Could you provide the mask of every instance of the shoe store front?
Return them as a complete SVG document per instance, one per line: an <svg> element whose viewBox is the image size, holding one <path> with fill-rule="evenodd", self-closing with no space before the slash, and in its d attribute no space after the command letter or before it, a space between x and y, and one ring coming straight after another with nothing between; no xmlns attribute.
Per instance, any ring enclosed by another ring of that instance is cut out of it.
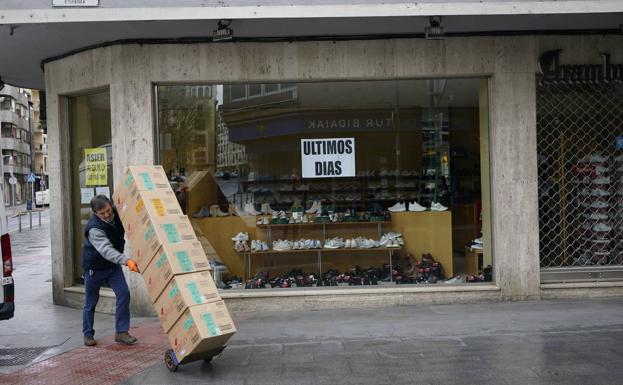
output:
<svg viewBox="0 0 623 385"><path fill-rule="evenodd" d="M82 213L74 211L88 208L61 197L78 196L81 159L71 162L59 154L81 154L79 147L105 148L112 181L117 180L127 165L162 164L211 262L222 296L233 311L355 307L618 294L618 282L540 282L545 252L566 249L563 240L550 234L568 234L574 222L561 227L553 214L544 214L543 153L564 148L567 155L586 139L578 134L555 140L541 137L547 130L539 130L537 141L537 117L541 123L542 95L537 79L540 54L554 49L563 49L561 60L599 62L599 51L612 53L612 63L622 63L620 36L545 36L447 37L444 41L422 39L311 41L310 42L224 43L113 45L95 48L45 63L51 167L51 219L56 232L52 242L54 303L81 307L82 289L76 267L79 252L76 239ZM152 307L141 276L127 276L133 294L133 314L151 314ZM577 155L579 162L587 156L599 155L613 160L620 154L587 148ZM114 309L114 295L102 297L103 312ZM84 113L95 106L107 115L106 121ZM88 116L98 125L79 135ZM569 254L565 264L589 260ZM559 163L548 161L548 173ZM550 207L563 207L550 198ZM544 218L553 230L544 228Z"/></svg>
<svg viewBox="0 0 623 385"><path fill-rule="evenodd" d="M489 189L487 178L482 178L481 163L487 164L488 122L488 78L472 78L377 80L214 84L156 85L158 119L159 161L168 172L198 233L212 249L221 289L237 293L252 289L276 290L371 287L395 288L399 285L463 284L492 281L491 254L483 249L483 221L488 221L488 204L483 204L481 191ZM234 147L246 156L237 160L239 172L228 172L227 153ZM216 151L210 150L217 137Z"/></svg>

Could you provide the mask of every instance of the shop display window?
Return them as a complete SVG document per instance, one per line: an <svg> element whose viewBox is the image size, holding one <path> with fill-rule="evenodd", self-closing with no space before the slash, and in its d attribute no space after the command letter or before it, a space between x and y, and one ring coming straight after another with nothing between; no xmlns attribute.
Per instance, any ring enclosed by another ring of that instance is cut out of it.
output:
<svg viewBox="0 0 623 385"><path fill-rule="evenodd" d="M492 259L489 245L488 118L487 79L447 79L235 84L213 85L156 85L158 156L213 265L220 288L228 290L266 288L368 286L407 284L460 284L492 281ZM211 92L194 92L211 86Z"/></svg>
<svg viewBox="0 0 623 385"><path fill-rule="evenodd" d="M70 170L69 174L71 179L71 212L73 239L73 274L74 282L83 283L83 271L81 263L81 253L84 240L84 228L92 213L90 206L91 197L98 194L104 194L110 197L113 191L113 173L110 99L110 93L107 89L83 95L67 97L67 106L70 141ZM90 180L87 175L93 174L87 164L87 151L98 151L105 155L102 167L98 173L103 178L98 178L98 181Z"/></svg>

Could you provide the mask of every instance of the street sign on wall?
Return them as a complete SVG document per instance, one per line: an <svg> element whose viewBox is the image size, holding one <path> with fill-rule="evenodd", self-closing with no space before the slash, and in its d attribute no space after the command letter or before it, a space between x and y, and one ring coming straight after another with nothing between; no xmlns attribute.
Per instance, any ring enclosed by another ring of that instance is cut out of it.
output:
<svg viewBox="0 0 623 385"><path fill-rule="evenodd" d="M99 6L99 0L53 0L52 5L55 7L95 7Z"/></svg>

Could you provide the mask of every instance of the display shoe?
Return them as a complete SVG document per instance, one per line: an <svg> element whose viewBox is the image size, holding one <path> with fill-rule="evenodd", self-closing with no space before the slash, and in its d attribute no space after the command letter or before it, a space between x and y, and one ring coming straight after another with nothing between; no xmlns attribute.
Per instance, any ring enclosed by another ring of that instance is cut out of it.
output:
<svg viewBox="0 0 623 385"><path fill-rule="evenodd" d="M442 205L442 204L434 202L432 202L431 205L431 211L444 211L448 210L448 207Z"/></svg>
<svg viewBox="0 0 623 385"><path fill-rule="evenodd" d="M262 214L273 214L274 212L275 211L271 208L269 203L263 203L261 207L261 210Z"/></svg>
<svg viewBox="0 0 623 385"><path fill-rule="evenodd" d="M237 235L231 238L234 241L245 241L249 240L249 236L247 232L239 232Z"/></svg>
<svg viewBox="0 0 623 385"><path fill-rule="evenodd" d="M317 207L318 201L313 201L313 202L310 208L306 210L305 209L305 213L310 214L312 214L316 212L317 211Z"/></svg>
<svg viewBox="0 0 623 385"><path fill-rule="evenodd" d="M273 249L276 251L282 251L291 250L292 248L292 244L290 241L284 240L278 240L273 242Z"/></svg>
<svg viewBox="0 0 623 385"><path fill-rule="evenodd" d="M236 241L234 244L234 250L237 252L243 252L244 250L244 248L242 244L243 241Z"/></svg>
<svg viewBox="0 0 623 385"><path fill-rule="evenodd" d="M257 241L256 240L252 240L251 243L251 251L254 252L256 251L257 243Z"/></svg>
<svg viewBox="0 0 623 385"><path fill-rule="evenodd" d="M235 204L231 203L228 206L228 213L230 216L234 216L235 215L240 216L237 208Z"/></svg>
<svg viewBox="0 0 623 385"><path fill-rule="evenodd" d="M397 202L397 203L392 206L388 208L388 211L393 212L402 212L406 211L406 208L404 203Z"/></svg>
<svg viewBox="0 0 623 385"><path fill-rule="evenodd" d="M227 213L222 212L219 206L220 205L211 205L209 210L210 216L217 217L222 217L229 216L229 214Z"/></svg>
<svg viewBox="0 0 623 385"><path fill-rule="evenodd" d="M291 211L301 211L303 208L301 201L299 198L295 198L293 204L291 208Z"/></svg>
<svg viewBox="0 0 623 385"><path fill-rule="evenodd" d="M342 238L336 237L337 238L332 238L325 241L325 243L324 248L333 249L341 248L345 246L345 244Z"/></svg>
<svg viewBox="0 0 623 385"><path fill-rule="evenodd" d="M255 216L261 214L260 212L256 211L254 205L251 203L247 203L244 208L245 214L251 216Z"/></svg>
<svg viewBox="0 0 623 385"><path fill-rule="evenodd" d="M346 239L345 244L345 248L350 248L355 247L352 244L350 239Z"/></svg>
<svg viewBox="0 0 623 385"><path fill-rule="evenodd" d="M198 212L197 212L193 214L192 215L193 218L203 218L208 217L210 212L208 207L203 206Z"/></svg>
<svg viewBox="0 0 623 385"><path fill-rule="evenodd" d="M248 244L247 241L241 241L243 249L243 251L247 252L251 251L251 249Z"/></svg>
<svg viewBox="0 0 623 385"><path fill-rule="evenodd" d="M418 202L414 201L415 202L409 202L408 205L408 211L413 212L419 212L426 211L426 208L420 205Z"/></svg>

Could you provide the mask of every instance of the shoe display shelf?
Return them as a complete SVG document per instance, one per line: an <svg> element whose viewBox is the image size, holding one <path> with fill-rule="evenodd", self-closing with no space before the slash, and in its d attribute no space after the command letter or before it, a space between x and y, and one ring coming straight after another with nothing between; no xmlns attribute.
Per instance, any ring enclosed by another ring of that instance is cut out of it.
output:
<svg viewBox="0 0 623 385"><path fill-rule="evenodd" d="M614 252L613 243L613 224L617 221L614 216L616 203L615 194L613 194L611 168L606 158L598 154L590 154L577 162L573 168L576 175L567 187L571 191L575 190L576 202L570 208L569 216L572 230L574 230L576 235L571 248L572 252L573 264L578 265L605 265L610 264Z"/></svg>
<svg viewBox="0 0 623 385"><path fill-rule="evenodd" d="M306 223L284 224L267 224L257 225L257 228L262 229L266 229L267 242L272 245L272 229L281 228L304 228L309 227L322 228L322 236L321 241L325 241L327 239L326 232L327 227L354 226L365 226L376 225L379 239L381 237L383 225L387 225L391 224L391 221L360 221L356 222L336 222Z"/></svg>
<svg viewBox="0 0 623 385"><path fill-rule="evenodd" d="M334 253L349 253L353 254L374 252L379 253L387 253L390 270L393 266L393 253L402 249L402 247L349 248L323 248L280 250L257 251L239 252L244 255L245 273L245 279L249 279L252 275L252 260L253 256L264 255L278 255L299 254L303 253L316 255L316 261L318 270L318 274L322 274L323 268L323 254ZM257 225L257 228L266 231L266 242L272 246L272 229L297 229L299 237L307 229L311 228L322 229L322 235L320 241L324 245L327 238L327 228L332 229L351 227L352 228L358 228L368 227L368 232L370 227L376 227L378 237L382 237L383 225L390 225L391 221L375 222L372 221L368 222L340 222L318 223L280 224Z"/></svg>
<svg viewBox="0 0 623 385"><path fill-rule="evenodd" d="M238 193L253 193L255 202L267 202L276 209L281 210L289 209L291 204L298 199L307 208L315 200L321 200L325 205L341 208L352 208L360 210L370 209L372 205L379 204L384 205L388 202L395 202L399 200L420 199L420 176L409 173L409 175L389 175L359 176L348 178L313 180L306 180L302 182L295 182L287 180L272 180L246 181L240 182Z"/></svg>

